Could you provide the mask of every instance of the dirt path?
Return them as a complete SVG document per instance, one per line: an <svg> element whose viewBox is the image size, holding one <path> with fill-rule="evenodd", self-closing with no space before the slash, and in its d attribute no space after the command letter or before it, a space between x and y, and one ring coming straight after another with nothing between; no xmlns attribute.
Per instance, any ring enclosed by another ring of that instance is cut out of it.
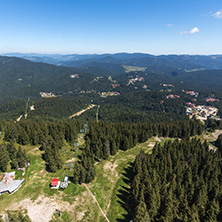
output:
<svg viewBox="0 0 222 222"><path fill-rule="evenodd" d="M22 119L23 115L20 115L17 119L16 121L18 122Z"/></svg>
<svg viewBox="0 0 222 222"><path fill-rule="evenodd" d="M73 117L81 115L81 114L90 109L96 106L97 105L92 104L87 107L87 108L80 111L70 116L69 118L73 118Z"/></svg>
<svg viewBox="0 0 222 222"><path fill-rule="evenodd" d="M98 118L99 114L100 105L98 105L96 116L96 120L97 124L99 120Z"/></svg>
<svg viewBox="0 0 222 222"><path fill-rule="evenodd" d="M106 215L100 206L100 205L97 200L96 198L92 193L88 187L84 182L83 184L91 195L98 206L101 212L105 218L107 222L110 222Z"/></svg>

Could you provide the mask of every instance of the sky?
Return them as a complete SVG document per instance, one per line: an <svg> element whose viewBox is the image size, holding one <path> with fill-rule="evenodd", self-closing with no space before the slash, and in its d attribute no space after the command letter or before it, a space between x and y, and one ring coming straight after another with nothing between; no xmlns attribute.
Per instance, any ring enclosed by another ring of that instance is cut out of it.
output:
<svg viewBox="0 0 222 222"><path fill-rule="evenodd" d="M112 53L127 52L131 53L136 52L147 53L156 55L165 54L202 54L206 55L215 54L222 54L222 0L0 0L0 53L18 52L25 53L92 54Z"/></svg>

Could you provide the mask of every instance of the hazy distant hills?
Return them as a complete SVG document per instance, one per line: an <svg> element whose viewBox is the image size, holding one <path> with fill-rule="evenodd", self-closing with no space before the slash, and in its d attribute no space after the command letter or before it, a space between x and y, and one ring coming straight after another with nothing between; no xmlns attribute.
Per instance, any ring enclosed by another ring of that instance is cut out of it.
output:
<svg viewBox="0 0 222 222"><path fill-rule="evenodd" d="M14 57L8 57L0 56L0 99L7 97L15 98L40 97L40 92L53 92L54 94L65 93L75 93L82 90L91 90L99 88L106 89L106 82L110 82L107 78L106 80L94 81L95 76L91 74L82 72L81 70L74 68L64 67L60 67L44 63L38 63L23 59ZM71 75L75 75L75 74L79 74L75 77L71 79Z"/></svg>
<svg viewBox="0 0 222 222"><path fill-rule="evenodd" d="M60 96L64 95L69 96L80 95L87 92L99 96L102 92L113 91L119 91L121 94L133 91L156 90L161 90L161 83L178 83L182 81L201 87L220 90L222 82L222 56L197 56L181 55L157 56L135 53L136 54L119 53L121 54L87 55L53 55L23 54L15 54L13 55L28 58L30 60L16 57L0 56L0 100L7 99L26 98L31 97L36 98L40 97L40 92L51 92L56 95ZM42 62L48 60L54 60L57 65L48 64ZM140 77L144 78L141 81L137 81ZM117 83L117 87L112 85ZM133 78L135 81L130 83ZM108 76L112 76L111 80Z"/></svg>
<svg viewBox="0 0 222 222"><path fill-rule="evenodd" d="M161 121L187 118L184 114L184 103L193 99L181 91L183 90L195 90L200 92L201 104L205 102L205 98L212 95L222 100L221 92L222 78L222 69L215 69L220 67L220 55L213 58L206 56L197 56L196 59L192 56L163 56L155 57L151 55L137 54L116 54L114 55L95 55L81 56L75 61L68 61L67 57L63 56L63 63L70 64L75 63L75 67L70 67L39 62L34 62L23 58L4 56L0 56L0 117L7 119L11 118L15 119L24 114L27 107L27 101L36 106L35 112L30 112L29 117L39 117L47 119L67 118L72 114L86 107L91 103L101 105L100 110L99 119L107 121L128 121L135 122L147 120L154 121L158 119ZM95 120L95 113L97 108L93 108L82 115L78 118L85 120ZM167 94L175 94L180 96L180 99L174 100L166 100ZM41 98L40 92L48 93L51 92L50 99ZM61 62L60 55L54 55L53 60L60 58L58 62ZM38 57L39 60L47 58L43 55ZM205 67L215 67L210 70ZM192 61L196 61L195 65Z"/></svg>
<svg viewBox="0 0 222 222"><path fill-rule="evenodd" d="M76 54L70 55L59 55L55 54L51 55L41 54L27 54L11 53L13 54L6 54L10 56L15 56L27 59L36 62L41 62L53 64L59 66L64 66L81 68L83 70L96 75L101 74L108 76L109 75L115 76L126 70L125 66L130 66L141 67L146 68L146 71L152 73L169 73L175 71L179 72L184 71L188 72L192 71L208 69L214 70L218 70L222 69L222 55L212 55L208 56L198 55L164 55L156 56L148 54L138 53L128 53L106 54L98 55L94 54L88 55L80 55Z"/></svg>

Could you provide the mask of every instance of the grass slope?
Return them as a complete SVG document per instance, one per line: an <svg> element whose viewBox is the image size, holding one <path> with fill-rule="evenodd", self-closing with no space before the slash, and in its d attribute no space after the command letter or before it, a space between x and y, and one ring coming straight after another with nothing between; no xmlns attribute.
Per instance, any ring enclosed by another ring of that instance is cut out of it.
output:
<svg viewBox="0 0 222 222"><path fill-rule="evenodd" d="M46 207L46 213L51 212L51 218L56 209L60 209L63 213L62 217L58 217L55 213L52 221L93 221L104 222L105 220L94 200L83 185L77 185L70 183L68 187L64 191L60 190L52 190L49 186L51 179L55 177L64 178L67 173L72 180L73 170L66 169L66 163L63 168L55 173L50 173L45 170L45 163L42 159L43 152L37 149L33 146L27 146L25 147L31 158L31 165L26 171L25 178L26 180L19 190L12 194L5 194L0 196L0 214L5 212L8 209L12 210L28 208L28 215L34 209L38 211L41 207ZM130 177L128 169L129 169L137 154L142 150L151 153L153 147L157 141L162 143L170 138L150 138L147 142L138 145L131 149L126 151L119 151L115 156L111 156L106 160L96 163L96 179L87 185L98 201L101 207L111 222L118 221L129 221L130 217L127 210L127 203L125 199L129 190L128 178ZM71 159L75 162L76 156L72 153L70 145L65 143L62 150L64 158L64 163ZM207 139L210 145L222 131L216 131L213 133L208 133L198 137L202 140ZM84 141L81 134L78 139L80 146L84 147ZM17 178L22 176L17 172ZM38 217L32 221L38 221ZM38 212L43 214L45 212Z"/></svg>

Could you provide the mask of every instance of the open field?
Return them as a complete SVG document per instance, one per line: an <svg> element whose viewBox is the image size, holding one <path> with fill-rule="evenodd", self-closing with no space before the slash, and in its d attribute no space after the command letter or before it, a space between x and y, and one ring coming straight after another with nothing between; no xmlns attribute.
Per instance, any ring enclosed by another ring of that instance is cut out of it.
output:
<svg viewBox="0 0 222 222"><path fill-rule="evenodd" d="M134 66L130 66L122 65L122 66L125 70L126 73L138 71L140 71L144 72L147 68L148 67L142 67Z"/></svg>

